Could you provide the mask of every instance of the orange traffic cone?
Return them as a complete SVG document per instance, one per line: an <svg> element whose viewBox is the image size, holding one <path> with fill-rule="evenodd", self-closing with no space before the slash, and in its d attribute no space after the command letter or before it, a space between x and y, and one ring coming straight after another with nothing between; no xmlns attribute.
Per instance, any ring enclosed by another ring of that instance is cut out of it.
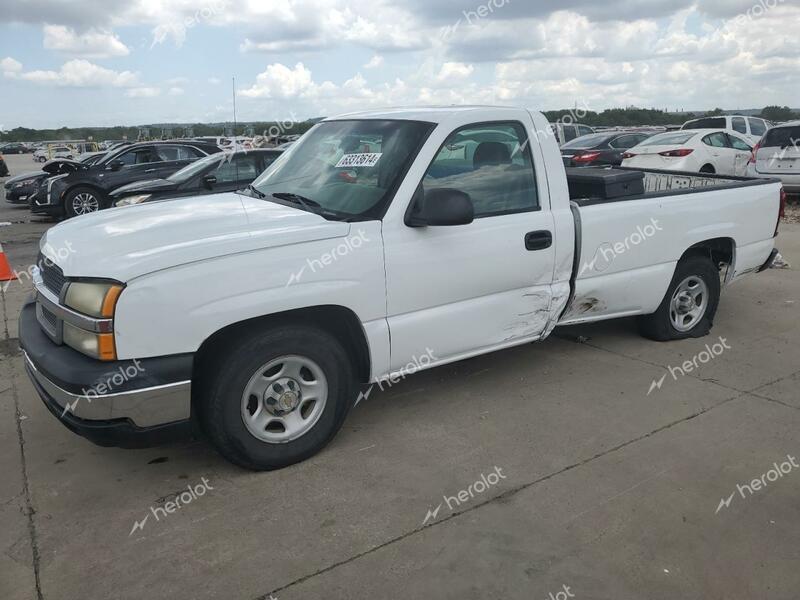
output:
<svg viewBox="0 0 800 600"><path fill-rule="evenodd" d="M3 250L1 243L0 246L0 281L10 281L18 279L16 275L12 270Z"/></svg>

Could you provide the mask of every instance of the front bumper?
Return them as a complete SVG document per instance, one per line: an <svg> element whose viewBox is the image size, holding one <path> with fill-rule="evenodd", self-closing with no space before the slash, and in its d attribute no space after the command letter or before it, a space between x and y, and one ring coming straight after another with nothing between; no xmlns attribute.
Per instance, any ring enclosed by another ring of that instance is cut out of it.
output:
<svg viewBox="0 0 800 600"><path fill-rule="evenodd" d="M56 344L43 332L36 318L36 304L31 301L23 307L19 321L19 341L24 353L25 367L33 384L46 406L67 428L99 445L131 448L146 447L188 438L192 433L191 410L191 378L193 355L189 354L146 359L103 362L92 359L66 346Z"/></svg>
<svg viewBox="0 0 800 600"><path fill-rule="evenodd" d="M29 200L36 192L37 188L26 187L22 188L12 188L5 188L5 198L8 203L15 204L28 204Z"/></svg>

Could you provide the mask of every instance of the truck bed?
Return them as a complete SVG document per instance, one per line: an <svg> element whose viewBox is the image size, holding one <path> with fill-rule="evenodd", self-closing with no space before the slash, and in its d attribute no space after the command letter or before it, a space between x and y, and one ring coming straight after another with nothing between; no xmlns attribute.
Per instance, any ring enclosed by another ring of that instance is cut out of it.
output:
<svg viewBox="0 0 800 600"><path fill-rule="evenodd" d="M566 168L567 178L570 189L570 200L581 206L588 206L602 203L638 200L650 197L697 193L714 189L730 189L768 184L776 181L767 179L680 172L628 168L624 167L606 168L589 168ZM622 175L641 172L644 176L644 193L623 193L607 198L606 189L608 174ZM581 194L573 192L576 188L580 189ZM582 185L574 185L579 178Z"/></svg>

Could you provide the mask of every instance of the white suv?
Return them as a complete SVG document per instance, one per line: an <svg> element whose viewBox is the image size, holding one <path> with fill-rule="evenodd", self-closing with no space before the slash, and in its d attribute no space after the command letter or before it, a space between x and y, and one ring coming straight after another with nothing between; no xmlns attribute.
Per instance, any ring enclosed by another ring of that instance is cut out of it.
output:
<svg viewBox="0 0 800 600"><path fill-rule="evenodd" d="M49 160L59 158L74 159L75 151L71 148L67 146L50 146L50 147L37 150L33 154L33 159L39 162L43 163Z"/></svg>
<svg viewBox="0 0 800 600"><path fill-rule="evenodd" d="M782 180L785 190L790 193L800 193L800 121L795 121L776 126L770 129L758 145L754 148L753 155L748 166L748 175L755 177L776 177Z"/></svg>
<svg viewBox="0 0 800 600"><path fill-rule="evenodd" d="M772 124L768 121L757 117L744 116L738 115L722 115L713 117L705 117L688 121L682 126L681 130L700 129L725 129L735 131L745 136L755 145L767 131Z"/></svg>

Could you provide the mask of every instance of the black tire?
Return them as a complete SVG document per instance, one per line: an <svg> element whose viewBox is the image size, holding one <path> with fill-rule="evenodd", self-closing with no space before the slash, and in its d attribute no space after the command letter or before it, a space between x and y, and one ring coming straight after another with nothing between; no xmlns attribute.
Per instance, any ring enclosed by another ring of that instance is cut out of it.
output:
<svg viewBox="0 0 800 600"><path fill-rule="evenodd" d="M705 164L700 170L700 173L707 174L715 174L716 172L714 166L709 164Z"/></svg>
<svg viewBox="0 0 800 600"><path fill-rule="evenodd" d="M709 257L697 254L684 257L678 264L674 275L665 296L656 312L639 318L640 331L643 336L656 341L667 341L683 339L704 337L710 333L718 306L720 297L720 280L719 271ZM682 331L676 328L671 318L672 303L680 284L691 277L698 277L704 282L708 290L707 306L701 318L687 331Z"/></svg>
<svg viewBox="0 0 800 600"><path fill-rule="evenodd" d="M96 212L106 207L106 200L103 195L93 188L83 186L79 186L70 190L66 195L64 202L64 210L67 218L71 218L85 214L89 214L92 212ZM81 212L76 209L76 198L83 194L91 196L96 202L97 210L86 212Z"/></svg>
<svg viewBox="0 0 800 600"><path fill-rule="evenodd" d="M277 327L263 327L219 348L204 371L197 407L203 429L216 449L229 461L244 468L254 470L270 470L279 469L307 459L322 450L335 436L354 402L355 383L352 365L344 348L331 334L313 327L289 324ZM328 396L321 414L312 427L299 438L281 443L272 443L258 439L247 429L242 416L242 398L249 381L260 369L274 359L294 355L309 358L321 368L327 380Z"/></svg>

